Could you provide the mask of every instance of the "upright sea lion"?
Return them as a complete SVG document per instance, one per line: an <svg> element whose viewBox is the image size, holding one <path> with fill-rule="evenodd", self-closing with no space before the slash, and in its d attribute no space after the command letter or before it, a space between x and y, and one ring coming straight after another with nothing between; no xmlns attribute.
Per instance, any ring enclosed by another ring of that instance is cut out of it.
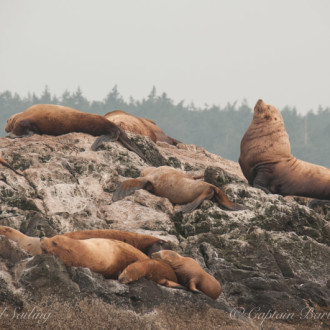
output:
<svg viewBox="0 0 330 330"><path fill-rule="evenodd" d="M167 262L173 269L176 274L179 283L194 292L202 292L204 293L213 299L217 299L221 293L221 286L219 282L212 276L203 270L201 266L193 259L188 257L182 257L177 253L173 251L166 250L162 250L153 254L151 258L158 258Z"/></svg>
<svg viewBox="0 0 330 330"><path fill-rule="evenodd" d="M121 183L113 195L113 201L119 200L131 194L136 190L140 189L144 189L158 196L168 198L173 204L187 204L180 209L184 213L190 212L197 208L204 200L213 198L213 195L218 203L229 210L243 210L245 207L230 201L226 195L217 187L211 184L201 181L194 180L191 176L183 172L166 166L156 168L152 167L147 168L142 171L142 176L136 179L130 179Z"/></svg>
<svg viewBox="0 0 330 330"><path fill-rule="evenodd" d="M62 235L58 235L51 238L46 238L41 241L41 248L43 252L55 255L64 262L65 266L84 267L88 267L92 272L100 273L106 278L117 279L119 274L130 264L137 261L148 260L149 258L139 250L128 244L117 240L108 239L94 238L83 240L76 240Z"/></svg>
<svg viewBox="0 0 330 330"><path fill-rule="evenodd" d="M161 141L173 145L180 143L181 142L165 134L152 120L138 117L135 116L120 110L115 110L117 111L108 112L105 116L107 119L119 126L126 131L138 134L149 137L153 142Z"/></svg>
<svg viewBox="0 0 330 330"><path fill-rule="evenodd" d="M292 195L308 197L326 200L330 200L330 170L324 167L313 164L297 159L291 155L290 144L288 135L285 129L283 119L281 113L273 106L267 104L259 99L255 106L253 119L241 142L241 149L239 161L242 171L251 186L260 188L267 192L284 195Z"/></svg>
<svg viewBox="0 0 330 330"><path fill-rule="evenodd" d="M151 254L162 249L170 249L171 247L169 243L156 237L149 235L145 235L126 231L118 230L107 229L103 230L84 230L66 233L62 235L77 240L83 240L92 238L115 239L129 244L138 249L147 255L151 256ZM4 235L18 243L19 246L33 255L41 254L40 242L40 238L28 236L12 228L4 226L0 226L0 235Z"/></svg>
<svg viewBox="0 0 330 330"><path fill-rule="evenodd" d="M139 279L143 277L147 278L148 280L152 280L159 284L167 287L176 288L183 288L178 282L177 277L172 267L167 263L162 260L158 259L148 259L150 260L137 261L127 266L123 271L118 278L119 281L124 284L130 283Z"/></svg>
<svg viewBox="0 0 330 330"><path fill-rule="evenodd" d="M18 243L18 246L28 252L32 255L37 255L42 253L40 246L40 238L27 236L17 230L14 229L6 226L0 226L0 235L1 235L5 236L14 241Z"/></svg>
<svg viewBox="0 0 330 330"><path fill-rule="evenodd" d="M0 163L4 166L8 168L17 174L21 176L22 176L24 175L18 172L7 163L4 159L0 158Z"/></svg>
<svg viewBox="0 0 330 330"><path fill-rule="evenodd" d="M8 119L5 129L8 133L7 137L17 137L28 136L34 134L46 134L56 136L66 134L72 132L80 132L90 134L94 136L99 136L92 145L92 149L95 150L105 141L117 141L121 142L123 146L139 155L142 159L146 160L145 157L138 147L128 138L124 130L102 116L94 114L86 113L79 111L75 109L58 105L44 104L37 104L25 110L24 112L15 114Z"/></svg>
<svg viewBox="0 0 330 330"><path fill-rule="evenodd" d="M121 230L105 229L103 230L84 230L72 232L65 233L64 236L79 240L93 238L97 238L114 239L122 241L127 243L133 246L141 251L147 255L151 256L152 253L158 251L162 249L170 249L170 244L163 240L156 237L149 235L145 235Z"/></svg>

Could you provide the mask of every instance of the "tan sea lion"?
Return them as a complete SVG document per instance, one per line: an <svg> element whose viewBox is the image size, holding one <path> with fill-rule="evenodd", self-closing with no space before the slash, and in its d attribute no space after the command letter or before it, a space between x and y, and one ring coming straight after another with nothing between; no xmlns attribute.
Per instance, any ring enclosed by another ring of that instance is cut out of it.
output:
<svg viewBox="0 0 330 330"><path fill-rule="evenodd" d="M167 250L162 250L157 252L152 255L152 258L158 258L167 262L173 269L176 274L178 281L178 283L184 286L190 290L194 292L202 292L207 295L213 299L217 299L221 293L221 286L219 282L212 276L203 270L201 266L193 259L188 257L184 257L173 251Z"/></svg>
<svg viewBox="0 0 330 330"><path fill-rule="evenodd" d="M183 172L167 166L162 166L157 168L151 167L144 169L141 174L142 176L136 179L130 179L121 183L113 195L113 201L119 200L131 194L136 190L140 189L144 189L158 196L168 198L173 204L187 204L180 209L184 213L190 212L197 208L204 200L215 197L216 201L222 206L230 210L243 210L245 207L229 200L227 196L217 187L211 184L201 181L194 180L191 176Z"/></svg>
<svg viewBox="0 0 330 330"><path fill-rule="evenodd" d="M92 272L100 273L106 278L117 279L119 274L130 264L136 261L140 261L149 259L146 255L139 250L128 244L117 240L110 239L94 238L83 240L76 240L62 235L58 235L51 238L46 238L41 240L41 248L44 253L53 254L63 261L66 266L83 267L88 267Z"/></svg>
<svg viewBox="0 0 330 330"><path fill-rule="evenodd" d="M149 137L153 142L161 141L173 145L180 143L181 142L165 134L152 120L138 117L135 116L120 110L109 112L104 116L109 120L122 128L123 130Z"/></svg>
<svg viewBox="0 0 330 330"><path fill-rule="evenodd" d="M18 246L28 252L32 255L37 255L42 253L40 246L40 238L34 237L32 237L25 235L19 231L9 227L5 226L0 226L0 235L1 235L5 236L14 241L18 243Z"/></svg>
<svg viewBox="0 0 330 330"><path fill-rule="evenodd" d="M94 114L86 113L79 111L75 109L58 105L46 104L37 104L25 110L24 112L15 114L8 119L5 129L8 133L7 137L16 137L29 136L33 134L46 134L56 136L74 132L80 132L89 134L95 136L99 136L92 145L92 149L95 150L105 141L119 141L123 146L139 155L142 159L146 160L145 157L138 147L128 138L124 130L102 116Z"/></svg>
<svg viewBox="0 0 330 330"><path fill-rule="evenodd" d="M102 230L84 230L72 232L65 233L64 236L79 240L93 238L106 238L119 240L127 243L133 246L141 251L147 255L151 256L152 253L158 251L162 249L170 249L170 244L163 240L156 237L149 235L145 235L121 230L106 229Z"/></svg>
<svg viewBox="0 0 330 330"><path fill-rule="evenodd" d="M4 159L0 158L0 163L4 166L8 168L17 174L21 176L22 176L24 175L18 172L7 163Z"/></svg>
<svg viewBox="0 0 330 330"><path fill-rule="evenodd" d="M170 249L171 247L169 243L156 237L149 235L145 235L126 231L118 230L107 229L103 230L84 230L65 233L64 236L74 239L79 240L94 238L115 239L129 244L138 249L147 255L151 256L152 253L164 249ZM12 228L4 226L0 226L0 235L4 235L18 243L19 246L33 255L41 254L40 242L40 238L28 236Z"/></svg>
<svg viewBox="0 0 330 330"><path fill-rule="evenodd" d="M326 200L330 200L330 170L324 167L313 164L297 159L291 155L290 144L288 135L285 129L284 122L281 114L274 106L266 104L262 100L258 100L255 106L253 119L241 142L241 150L239 159L239 163L243 173L247 179L250 185L263 189L264 191L285 196L290 195L302 196Z"/></svg>
<svg viewBox="0 0 330 330"><path fill-rule="evenodd" d="M155 281L157 283L164 286L174 288L183 288L178 282L177 277L172 267L167 263L162 260L158 259L148 259L150 260L137 261L127 266L123 271L118 278L119 282L125 284L133 282L143 277L149 280Z"/></svg>

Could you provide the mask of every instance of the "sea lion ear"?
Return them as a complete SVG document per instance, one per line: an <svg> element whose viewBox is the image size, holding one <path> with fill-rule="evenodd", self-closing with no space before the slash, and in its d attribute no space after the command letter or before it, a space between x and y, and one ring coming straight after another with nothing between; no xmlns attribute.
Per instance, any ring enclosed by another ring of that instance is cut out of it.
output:
<svg viewBox="0 0 330 330"><path fill-rule="evenodd" d="M119 185L119 186L114 193L112 199L114 202L122 199L125 197L130 195L134 193L134 191L141 189L144 189L147 184L148 188L148 191L150 189L149 185L153 186L152 185L148 180L141 178L137 178L139 179L130 179L125 181Z"/></svg>

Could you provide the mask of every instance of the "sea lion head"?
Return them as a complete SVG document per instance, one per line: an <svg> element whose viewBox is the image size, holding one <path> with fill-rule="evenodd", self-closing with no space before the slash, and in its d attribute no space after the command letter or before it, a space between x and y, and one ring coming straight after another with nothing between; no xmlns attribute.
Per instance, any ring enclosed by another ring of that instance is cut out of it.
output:
<svg viewBox="0 0 330 330"><path fill-rule="evenodd" d="M5 126L5 131L8 133L12 131L16 121L19 118L17 117L23 113L21 112L19 113L17 113L11 116L7 121L6 128Z"/></svg>
<svg viewBox="0 0 330 330"><path fill-rule="evenodd" d="M169 250L171 249L171 245L170 243L163 240L160 240L155 243L149 246L144 252L146 254L150 257L152 256L152 254L162 250Z"/></svg>
<svg viewBox="0 0 330 330"><path fill-rule="evenodd" d="M170 263L171 263L180 256L179 255L179 254L171 250L159 250L161 251L152 254L152 259L161 259L166 261Z"/></svg>
<svg viewBox="0 0 330 330"><path fill-rule="evenodd" d="M267 104L261 99L259 99L256 104L254 108L254 112L253 121L259 121L265 122L263 121L276 122L283 122L283 119L281 114L274 106Z"/></svg>

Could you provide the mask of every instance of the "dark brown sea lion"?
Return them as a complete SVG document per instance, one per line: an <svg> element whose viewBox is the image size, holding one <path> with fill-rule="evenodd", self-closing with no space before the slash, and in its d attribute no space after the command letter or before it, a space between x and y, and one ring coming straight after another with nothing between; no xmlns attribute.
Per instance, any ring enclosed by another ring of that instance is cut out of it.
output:
<svg viewBox="0 0 330 330"><path fill-rule="evenodd" d="M172 267L167 263L162 260L158 259L150 259L148 260L138 261L131 264L126 267L117 279L124 284L130 283L144 277L149 280L155 281L157 283L164 286L174 288L183 288L178 282L177 277Z"/></svg>
<svg viewBox="0 0 330 330"><path fill-rule="evenodd" d="M17 174L21 176L22 176L24 175L18 172L7 163L4 159L0 158L0 163L4 166L8 168Z"/></svg>
<svg viewBox="0 0 330 330"><path fill-rule="evenodd" d="M193 259L188 257L182 257L177 253L173 251L166 250L162 250L153 254L151 258L158 258L167 262L173 269L176 274L178 281L178 283L184 286L190 290L194 292L202 292L207 295L213 299L217 299L221 293L221 286L219 282L212 276L203 270L201 266Z"/></svg>
<svg viewBox="0 0 330 330"><path fill-rule="evenodd" d="M108 112L105 116L107 119L119 126L126 131L127 131L149 137L153 142L161 141L173 145L180 143L180 141L166 135L152 120L138 117L135 116L120 110L115 110L117 111Z"/></svg>
<svg viewBox="0 0 330 330"><path fill-rule="evenodd" d="M166 166L156 168L152 167L147 168L142 171L142 176L136 179L130 179L122 182L113 195L113 201L119 200L131 194L136 190L140 189L144 189L158 196L168 198L173 204L187 204L180 209L184 213L190 212L197 208L204 200L213 198L214 197L219 204L229 210L243 210L245 207L229 200L225 193L215 186L206 182L194 180L192 177L183 172Z"/></svg>
<svg viewBox="0 0 330 330"><path fill-rule="evenodd" d="M289 138L284 126L283 118L279 111L273 106L267 104L260 100L255 104L253 119L241 142L241 150L239 161L242 171L250 185L263 189L264 191L285 196L292 195L308 197L326 200L330 200L330 170L324 167L309 163L295 158L291 154Z"/></svg>
<svg viewBox="0 0 330 330"><path fill-rule="evenodd" d="M41 240L41 248L44 253L53 254L63 261L66 266L83 267L88 267L92 272L100 273L106 278L117 279L120 273L130 264L137 261L148 260L149 258L139 250L128 244L117 240L108 239L94 238L83 240L76 240L62 235L58 235L51 238L46 238Z"/></svg>
<svg viewBox="0 0 330 330"><path fill-rule="evenodd" d="M72 232L65 233L64 236L79 240L93 238L106 238L119 240L127 243L133 246L141 251L147 255L151 256L152 253L158 251L162 249L170 249L171 247L169 243L163 240L156 237L149 235L145 235L121 230L105 229L103 230L84 230Z"/></svg>
<svg viewBox="0 0 330 330"><path fill-rule="evenodd" d="M34 134L46 134L56 136L66 134L72 132L80 132L90 134L94 136L99 136L92 145L92 149L95 150L105 141L119 141L123 146L139 155L142 159L146 160L145 157L138 147L128 138L124 130L102 116L94 114L86 113L79 111L75 109L58 105L44 104L38 104L26 109L23 113L18 113L9 118L5 130L9 133L6 137L17 137L28 136Z"/></svg>

